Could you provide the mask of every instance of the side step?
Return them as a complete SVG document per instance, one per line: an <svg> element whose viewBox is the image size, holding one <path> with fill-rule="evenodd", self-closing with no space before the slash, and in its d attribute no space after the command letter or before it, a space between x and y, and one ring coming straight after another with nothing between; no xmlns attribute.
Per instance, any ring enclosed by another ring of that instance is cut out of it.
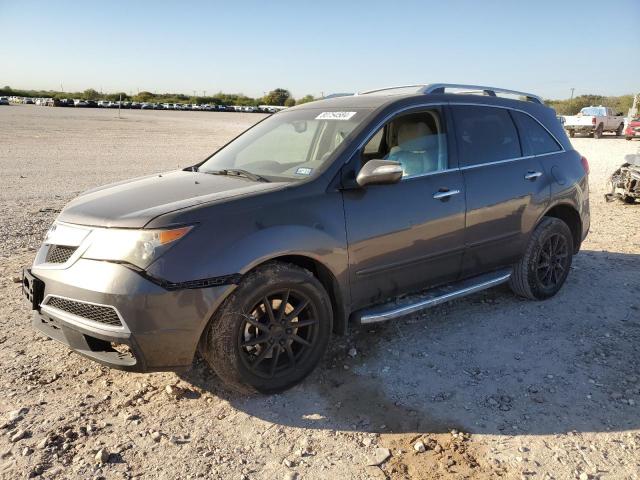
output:
<svg viewBox="0 0 640 480"><path fill-rule="evenodd" d="M481 275L452 284L432 289L419 294L360 310L353 313L352 319L360 324L369 324L388 320L417 312L457 298L463 297L498 285L507 282L511 275L512 270L509 268Z"/></svg>

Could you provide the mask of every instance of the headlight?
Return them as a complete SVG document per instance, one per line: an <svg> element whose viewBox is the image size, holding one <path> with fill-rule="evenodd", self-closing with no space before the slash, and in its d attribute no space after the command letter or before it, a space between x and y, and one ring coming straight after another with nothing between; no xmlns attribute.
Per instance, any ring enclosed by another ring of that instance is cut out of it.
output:
<svg viewBox="0 0 640 480"><path fill-rule="evenodd" d="M89 259L118 261L129 263L144 269L170 248L177 241L187 235L193 226L171 229L138 230L120 229L96 229L92 231L88 240L90 245L82 256Z"/></svg>

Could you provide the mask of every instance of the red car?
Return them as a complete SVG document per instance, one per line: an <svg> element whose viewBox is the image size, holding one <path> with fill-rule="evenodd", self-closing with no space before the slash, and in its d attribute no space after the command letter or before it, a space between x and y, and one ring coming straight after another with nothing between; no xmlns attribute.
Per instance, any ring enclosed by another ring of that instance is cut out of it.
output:
<svg viewBox="0 0 640 480"><path fill-rule="evenodd" d="M636 117L630 121L625 131L625 140L631 140L634 138L640 138L640 117Z"/></svg>

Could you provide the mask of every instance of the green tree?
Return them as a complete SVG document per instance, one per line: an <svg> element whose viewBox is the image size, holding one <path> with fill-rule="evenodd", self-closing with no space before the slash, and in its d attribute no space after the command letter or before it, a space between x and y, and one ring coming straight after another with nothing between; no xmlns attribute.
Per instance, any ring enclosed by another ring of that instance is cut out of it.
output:
<svg viewBox="0 0 640 480"><path fill-rule="evenodd" d="M313 95L308 94L303 97L297 100L296 103L298 105L310 102L315 101L315 99L313 96Z"/></svg>
<svg viewBox="0 0 640 480"><path fill-rule="evenodd" d="M289 107L295 106L296 104L296 100L292 97L290 97L286 99L284 103L284 106Z"/></svg>
<svg viewBox="0 0 640 480"><path fill-rule="evenodd" d="M100 98L101 94L94 89L87 89L83 92L82 97L86 100L96 100Z"/></svg>
<svg viewBox="0 0 640 480"><path fill-rule="evenodd" d="M271 91L263 98L263 102L268 105L284 106L287 99L291 97L290 91L281 88L277 88Z"/></svg>
<svg viewBox="0 0 640 480"><path fill-rule="evenodd" d="M147 91L142 91L133 97L134 101L141 102L150 102L154 100L156 96L152 93Z"/></svg>

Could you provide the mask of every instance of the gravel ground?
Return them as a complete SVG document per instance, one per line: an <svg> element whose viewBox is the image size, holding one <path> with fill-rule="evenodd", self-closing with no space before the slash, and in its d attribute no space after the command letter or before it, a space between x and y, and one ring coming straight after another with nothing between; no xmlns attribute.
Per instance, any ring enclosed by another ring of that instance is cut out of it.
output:
<svg viewBox="0 0 640 480"><path fill-rule="evenodd" d="M400 321L351 331L347 337L336 337L322 365L301 385L281 395L248 397L227 393L199 360L186 373L130 374L103 368L30 331L30 314L13 279L22 266L30 263L42 235L64 203L84 189L120 179L192 164L261 117L255 114L125 111L119 120L116 111L57 109L29 106L0 107L0 226L2 263L0 267L0 359L0 477L13 479L41 475L46 478L232 478L241 479L306 478L405 478L640 479L640 298L640 204L604 203L605 180L627 153L636 153L640 144L610 137L573 139L575 147L591 161L592 230L562 292L545 303L519 300L505 288L493 289Z"/></svg>

